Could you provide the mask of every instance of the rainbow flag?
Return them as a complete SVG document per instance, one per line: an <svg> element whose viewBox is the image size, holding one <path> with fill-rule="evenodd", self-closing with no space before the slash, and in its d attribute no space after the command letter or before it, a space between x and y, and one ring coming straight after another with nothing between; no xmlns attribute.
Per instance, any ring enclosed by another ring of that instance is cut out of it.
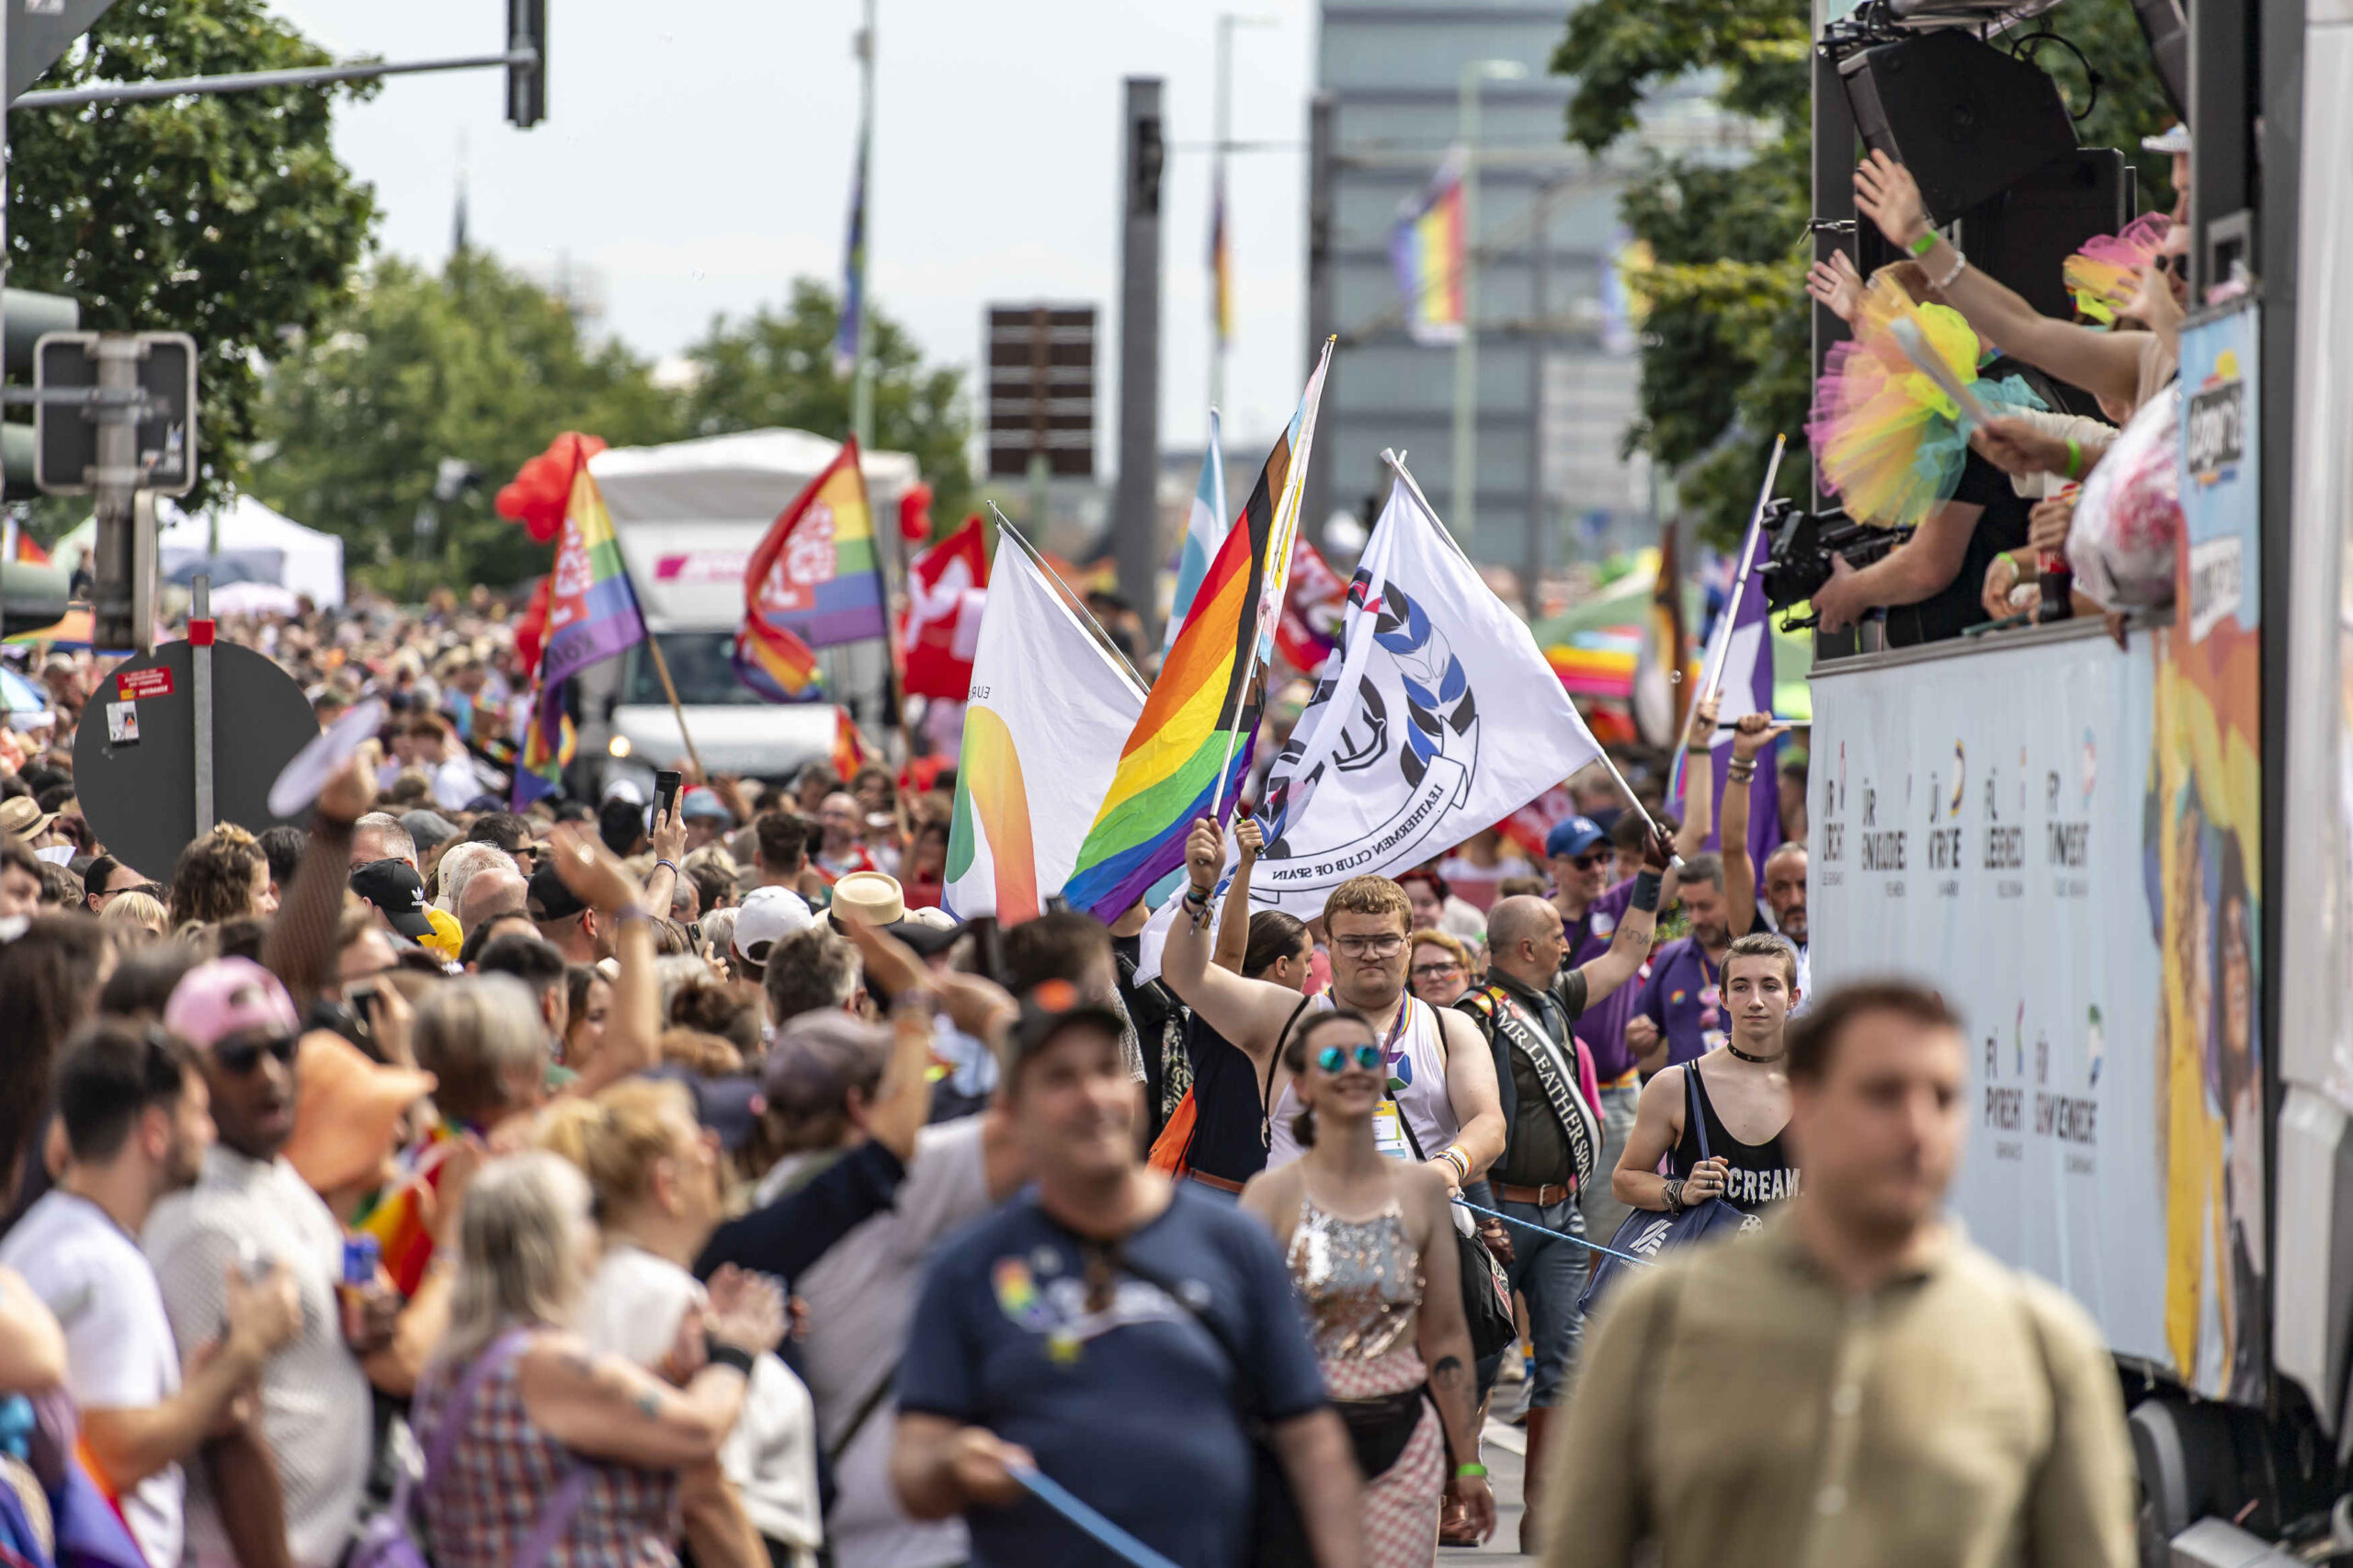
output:
<svg viewBox="0 0 2353 1568"><path fill-rule="evenodd" d="M562 689L574 675L644 640L646 629L601 494L585 462L576 469L551 577L545 632L529 724L513 782L513 801L516 811L557 790L568 743Z"/></svg>
<svg viewBox="0 0 2353 1568"><path fill-rule="evenodd" d="M748 613L734 638L730 658L739 680L767 702L800 701L820 694L821 677L814 653L798 636Z"/></svg>
<svg viewBox="0 0 2353 1568"><path fill-rule="evenodd" d="M1214 176L1209 264L1211 277L1213 340L1222 348L1233 341L1232 272L1224 173L1222 163Z"/></svg>
<svg viewBox="0 0 2353 1568"><path fill-rule="evenodd" d="M1221 819L1230 819L1259 716L1253 694L1257 651L1279 612L1330 350L1328 344L1288 428L1271 450L1243 514L1221 542L1121 754L1108 790L1082 844L1063 896L1108 924L1132 906L1154 884L1180 867L1190 825L1216 806Z"/></svg>
<svg viewBox="0 0 2353 1568"><path fill-rule="evenodd" d="M1392 236L1391 256L1401 296L1405 327L1415 341L1426 344L1452 344L1461 340L1464 328L1462 281L1466 261L1463 214L1462 158L1459 150L1449 153L1420 193L1402 203Z"/></svg>
<svg viewBox="0 0 2353 1568"><path fill-rule="evenodd" d="M835 458L780 513L751 557L745 572L745 628L756 627L764 638L788 633L807 650L887 635L877 542L855 437L844 443Z"/></svg>
<svg viewBox="0 0 2353 1568"><path fill-rule="evenodd" d="M392 1282L404 1297L415 1294L433 1255L430 1217L450 1148L463 1134L453 1124L444 1121L435 1123L415 1151L413 1167L392 1187L379 1194L373 1205L355 1220L354 1232L374 1236L379 1241L381 1259Z"/></svg>
<svg viewBox="0 0 2353 1568"><path fill-rule="evenodd" d="M835 733L830 760L836 773L844 781L851 780L861 767L882 761L881 756L867 741L847 708L836 707Z"/></svg>

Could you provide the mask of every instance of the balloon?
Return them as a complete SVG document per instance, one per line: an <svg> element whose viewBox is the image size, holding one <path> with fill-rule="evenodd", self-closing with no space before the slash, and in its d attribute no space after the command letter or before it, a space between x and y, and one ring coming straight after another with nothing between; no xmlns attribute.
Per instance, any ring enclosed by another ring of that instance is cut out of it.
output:
<svg viewBox="0 0 2353 1568"><path fill-rule="evenodd" d="M500 516L523 524L535 541L551 543L560 533L574 480L582 464L608 446L601 437L567 431L556 437L545 452L526 460L512 482L499 490L494 507Z"/></svg>
<svg viewBox="0 0 2353 1568"><path fill-rule="evenodd" d="M918 481L901 496L898 505L900 528L903 539L909 543L922 544L930 539L932 528L929 510L934 492L928 484Z"/></svg>

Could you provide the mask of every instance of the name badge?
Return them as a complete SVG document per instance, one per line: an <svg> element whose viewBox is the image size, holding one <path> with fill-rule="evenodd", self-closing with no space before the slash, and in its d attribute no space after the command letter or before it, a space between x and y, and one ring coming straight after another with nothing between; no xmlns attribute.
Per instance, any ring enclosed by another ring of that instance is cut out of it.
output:
<svg viewBox="0 0 2353 1568"><path fill-rule="evenodd" d="M1719 1028L1702 1029L1701 1035L1704 1051L1711 1051L1724 1046L1728 1040L1728 1032Z"/></svg>
<svg viewBox="0 0 2353 1568"><path fill-rule="evenodd" d="M1377 1151L1386 1156L1404 1159L1412 1158L1411 1150L1404 1136L1400 1109L1393 1099L1384 1098L1378 1105L1372 1116L1372 1125Z"/></svg>

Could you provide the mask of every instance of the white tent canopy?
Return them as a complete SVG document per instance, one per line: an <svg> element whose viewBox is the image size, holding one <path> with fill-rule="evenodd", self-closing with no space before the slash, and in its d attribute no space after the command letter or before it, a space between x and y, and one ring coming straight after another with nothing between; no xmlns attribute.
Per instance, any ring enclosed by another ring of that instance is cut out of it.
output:
<svg viewBox="0 0 2353 1568"><path fill-rule="evenodd" d="M273 584L325 608L344 603L344 543L338 537L302 527L249 495L242 495L205 512L188 513L168 499L157 503L157 569L162 577L170 581L177 570L200 562L212 551L214 527L218 528L218 554L236 563L244 580ZM94 520L86 520L62 538L51 552L61 564L71 564L75 551L89 544L95 533Z"/></svg>

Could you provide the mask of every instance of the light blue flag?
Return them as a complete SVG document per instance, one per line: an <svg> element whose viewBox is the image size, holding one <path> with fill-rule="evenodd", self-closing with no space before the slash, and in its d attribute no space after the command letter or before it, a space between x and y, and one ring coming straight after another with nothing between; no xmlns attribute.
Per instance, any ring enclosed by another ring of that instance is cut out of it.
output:
<svg viewBox="0 0 2353 1568"><path fill-rule="evenodd" d="M1218 412L1211 409L1208 444L1178 561L1175 596L1164 635L1164 654L1173 647L1195 596L1233 519L1227 511Z"/></svg>

